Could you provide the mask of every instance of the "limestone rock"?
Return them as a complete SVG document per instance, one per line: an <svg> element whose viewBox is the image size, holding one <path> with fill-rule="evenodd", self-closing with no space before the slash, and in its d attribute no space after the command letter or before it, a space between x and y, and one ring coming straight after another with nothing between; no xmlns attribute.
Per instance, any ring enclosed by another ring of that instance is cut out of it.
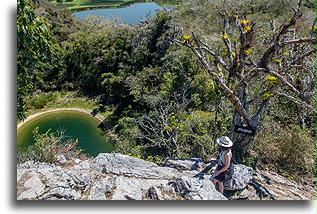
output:
<svg viewBox="0 0 317 214"><path fill-rule="evenodd" d="M94 184L91 188L89 198L88 196L88 200L104 200L108 199L106 196L106 194L111 192L113 188L115 183L115 179L111 178L103 178L103 179L99 181L94 183Z"/></svg>
<svg viewBox="0 0 317 214"><path fill-rule="evenodd" d="M52 189L41 198L44 200L78 200L81 198L81 194L75 190L71 188L58 187Z"/></svg>
<svg viewBox="0 0 317 214"><path fill-rule="evenodd" d="M73 170L66 170L64 171L75 183L76 188L85 188L90 182L90 178L87 174L83 173L80 173Z"/></svg>
<svg viewBox="0 0 317 214"><path fill-rule="evenodd" d="M100 153L95 159L94 163L94 167L99 169L105 173L110 173L118 175L123 175L151 179L155 178L158 179L172 179L176 177L178 173L178 171L174 169L166 167L160 167L156 164L151 162L121 154L116 154Z"/></svg>
<svg viewBox="0 0 317 214"><path fill-rule="evenodd" d="M183 176L179 178L172 184L174 187L176 192L179 192L185 199L190 200L226 200L228 199L221 194L221 193L216 190L212 182L208 180L200 180L196 178L192 178L184 176Z"/></svg>
<svg viewBox="0 0 317 214"><path fill-rule="evenodd" d="M164 201L165 200L175 200L176 198L176 193L174 187L171 185L169 185L173 182L171 182L166 185L162 185L158 187L162 195Z"/></svg>
<svg viewBox="0 0 317 214"><path fill-rule="evenodd" d="M66 157L62 154L58 154L56 155L55 156L55 157L57 161L58 162L62 164L68 163L67 162L67 161Z"/></svg>
<svg viewBox="0 0 317 214"><path fill-rule="evenodd" d="M210 167L200 171L200 165L202 161L198 159L170 159L166 161L163 167L154 163L124 155L118 154L100 154L95 158L90 158L86 160L74 159L67 160L69 164L60 164L42 163L30 161L23 164L17 165L17 200L24 200L139 200L225 200L228 199L215 189L214 185L209 179L210 175L206 174ZM275 173L264 171L259 171L253 172L252 168L242 165L235 165L235 171L232 179L225 183L225 188L232 191L225 191L226 196L231 199L260 200L266 200L276 199L287 200L291 199L296 200L303 200L312 199L316 196L314 187L309 186L297 183Z"/></svg>
<svg viewBox="0 0 317 214"><path fill-rule="evenodd" d="M140 188L140 180L137 178L128 178L121 176L116 179L116 184L115 182L116 187L112 196L111 200L142 200L142 192Z"/></svg>
<svg viewBox="0 0 317 214"><path fill-rule="evenodd" d="M29 172L27 172L20 176L20 180L19 178L18 183L19 184L20 181L20 185L18 185L17 186L17 200L34 199L38 197L44 193L44 189L45 187L38 175L35 172L31 171ZM24 182L22 181L23 179L24 181Z"/></svg>
<svg viewBox="0 0 317 214"><path fill-rule="evenodd" d="M179 169L182 170L192 170L201 171L203 168L203 160L199 158L168 158L164 161L163 166Z"/></svg>
<svg viewBox="0 0 317 214"><path fill-rule="evenodd" d="M146 197L153 200L162 200L162 197L159 190L157 190L159 189L153 186L151 186L148 190L146 194Z"/></svg>
<svg viewBox="0 0 317 214"><path fill-rule="evenodd" d="M72 169L79 170L85 169L89 169L91 168L91 164L90 164L89 160L84 160L86 161L83 161L78 164L73 166Z"/></svg>
<svg viewBox="0 0 317 214"><path fill-rule="evenodd" d="M234 165L234 173L231 179L225 182L224 183L224 189L227 190L241 190L243 189L251 182L252 178L252 173L253 169L244 165L240 164L236 165Z"/></svg>

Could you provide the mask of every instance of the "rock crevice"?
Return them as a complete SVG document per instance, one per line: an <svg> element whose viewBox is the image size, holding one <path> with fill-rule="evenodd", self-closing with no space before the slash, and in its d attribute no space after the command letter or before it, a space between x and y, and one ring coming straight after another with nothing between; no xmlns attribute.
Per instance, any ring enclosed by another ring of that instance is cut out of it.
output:
<svg viewBox="0 0 317 214"><path fill-rule="evenodd" d="M308 194L303 194L304 187L288 181L280 176L265 174L266 179L271 176L271 184L259 184L267 181L260 176L254 176L254 171L249 167L242 165L235 165L235 172L232 179L225 183L225 190L236 192L240 194L232 194L226 197L218 192L206 173L211 167L208 168L201 159L168 159L160 166L154 163L125 155L117 154L101 153L97 157L84 160L66 160L61 156L59 157L60 163L53 164L33 162L32 161L17 165L17 199L20 200L218 200L237 199L256 199L257 192L262 191L262 197L272 199L279 199L279 197L290 198L305 200L310 198ZM275 187L274 191L269 188L268 185L286 185L293 188L291 192Z"/></svg>

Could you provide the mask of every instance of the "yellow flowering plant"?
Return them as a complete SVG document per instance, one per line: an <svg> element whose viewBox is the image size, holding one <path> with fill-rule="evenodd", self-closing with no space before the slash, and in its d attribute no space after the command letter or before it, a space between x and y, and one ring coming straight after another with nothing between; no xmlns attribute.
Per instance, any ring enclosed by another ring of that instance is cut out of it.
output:
<svg viewBox="0 0 317 214"><path fill-rule="evenodd" d="M247 55L249 55L254 51L251 49L247 49L243 52Z"/></svg>
<svg viewBox="0 0 317 214"><path fill-rule="evenodd" d="M183 44L187 43L192 36L190 35L184 34L183 36L183 40L180 42Z"/></svg>
<svg viewBox="0 0 317 214"><path fill-rule="evenodd" d="M221 33L220 37L224 39L230 38L229 37L229 35L227 34L222 35Z"/></svg>
<svg viewBox="0 0 317 214"><path fill-rule="evenodd" d="M182 37L186 40L188 40L193 36L189 35L185 35Z"/></svg>
<svg viewBox="0 0 317 214"><path fill-rule="evenodd" d="M279 63L283 60L279 59L274 60L278 63Z"/></svg>
<svg viewBox="0 0 317 214"><path fill-rule="evenodd" d="M275 84L279 81L277 77L269 75L265 76L266 81L270 84Z"/></svg>
<svg viewBox="0 0 317 214"><path fill-rule="evenodd" d="M249 25L245 27L244 32L245 33L251 30L253 28L251 27L253 26Z"/></svg>
<svg viewBox="0 0 317 214"><path fill-rule="evenodd" d="M250 20L241 20L239 21L245 25L248 23L249 23Z"/></svg>

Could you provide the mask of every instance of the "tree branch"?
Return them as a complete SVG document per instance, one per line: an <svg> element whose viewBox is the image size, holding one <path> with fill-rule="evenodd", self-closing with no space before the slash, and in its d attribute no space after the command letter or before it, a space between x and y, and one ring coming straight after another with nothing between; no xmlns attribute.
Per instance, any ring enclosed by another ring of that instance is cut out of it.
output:
<svg viewBox="0 0 317 214"><path fill-rule="evenodd" d="M239 99L236 95L221 79L216 72L213 71L210 67L208 63L205 58L206 57L201 56L194 47L190 46L189 46L195 54L199 59L209 74L215 78L215 80L226 95L230 101L234 106L236 110L246 122L247 124L251 126L251 119L250 117L244 108ZM201 44L196 44L199 45Z"/></svg>
<svg viewBox="0 0 317 214"><path fill-rule="evenodd" d="M297 39L286 41L280 43L279 46L282 47L286 45L292 44L305 43L307 42L312 44L316 44L316 38L314 37L310 37L312 38L303 38Z"/></svg>
<svg viewBox="0 0 317 214"><path fill-rule="evenodd" d="M303 105L312 110L315 110L315 106L310 105L305 102L303 102L300 100L290 95L284 93L278 92L276 92L277 95L286 97L291 100L300 105Z"/></svg>
<svg viewBox="0 0 317 214"><path fill-rule="evenodd" d="M270 69L256 69L263 72L268 73L276 77L284 83L289 88L294 92L298 95L297 96L307 103L309 104L309 98L310 100L311 96L306 96L299 91L288 81L281 75L277 72Z"/></svg>

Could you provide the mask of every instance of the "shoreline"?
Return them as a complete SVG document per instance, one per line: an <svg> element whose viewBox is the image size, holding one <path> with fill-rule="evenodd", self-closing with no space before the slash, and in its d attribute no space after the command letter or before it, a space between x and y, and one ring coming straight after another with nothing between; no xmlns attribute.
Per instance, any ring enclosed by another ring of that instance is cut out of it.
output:
<svg viewBox="0 0 317 214"><path fill-rule="evenodd" d="M109 9L124 8L130 6L134 4L143 3L150 3L155 1L137 0L129 0L131 1L124 2L118 5L106 5L102 4L96 5L92 4L84 6L81 4L73 6L72 4L68 4L64 2L63 4L59 5L57 3L57 5L65 8L73 12L79 12L88 10L103 9ZM72 6L69 6L70 5Z"/></svg>
<svg viewBox="0 0 317 214"><path fill-rule="evenodd" d="M36 113L29 116L24 120L16 125L18 130L22 125L31 120L41 115L52 112L59 111L75 111L83 113L90 115L98 120L102 123L105 118L105 117L98 113L96 116L93 116L90 114L91 110L89 109L75 108L76 107L72 108L61 108L51 109Z"/></svg>
<svg viewBox="0 0 317 214"><path fill-rule="evenodd" d="M62 4L61 5L57 4L55 5L62 7L60 8L65 8L73 12L79 12L92 10L101 9L114 9L125 8L131 6L135 4L144 3L153 3L153 2L157 4L158 3L154 0L149 1L145 0L133 0L125 2L124 2L118 5L106 5L102 4L96 5L93 4L89 5L85 5L85 6L81 4L74 6L71 4L65 4L65 2ZM170 5L168 1L164 1L166 5ZM174 2L174 4L178 4L178 2Z"/></svg>

